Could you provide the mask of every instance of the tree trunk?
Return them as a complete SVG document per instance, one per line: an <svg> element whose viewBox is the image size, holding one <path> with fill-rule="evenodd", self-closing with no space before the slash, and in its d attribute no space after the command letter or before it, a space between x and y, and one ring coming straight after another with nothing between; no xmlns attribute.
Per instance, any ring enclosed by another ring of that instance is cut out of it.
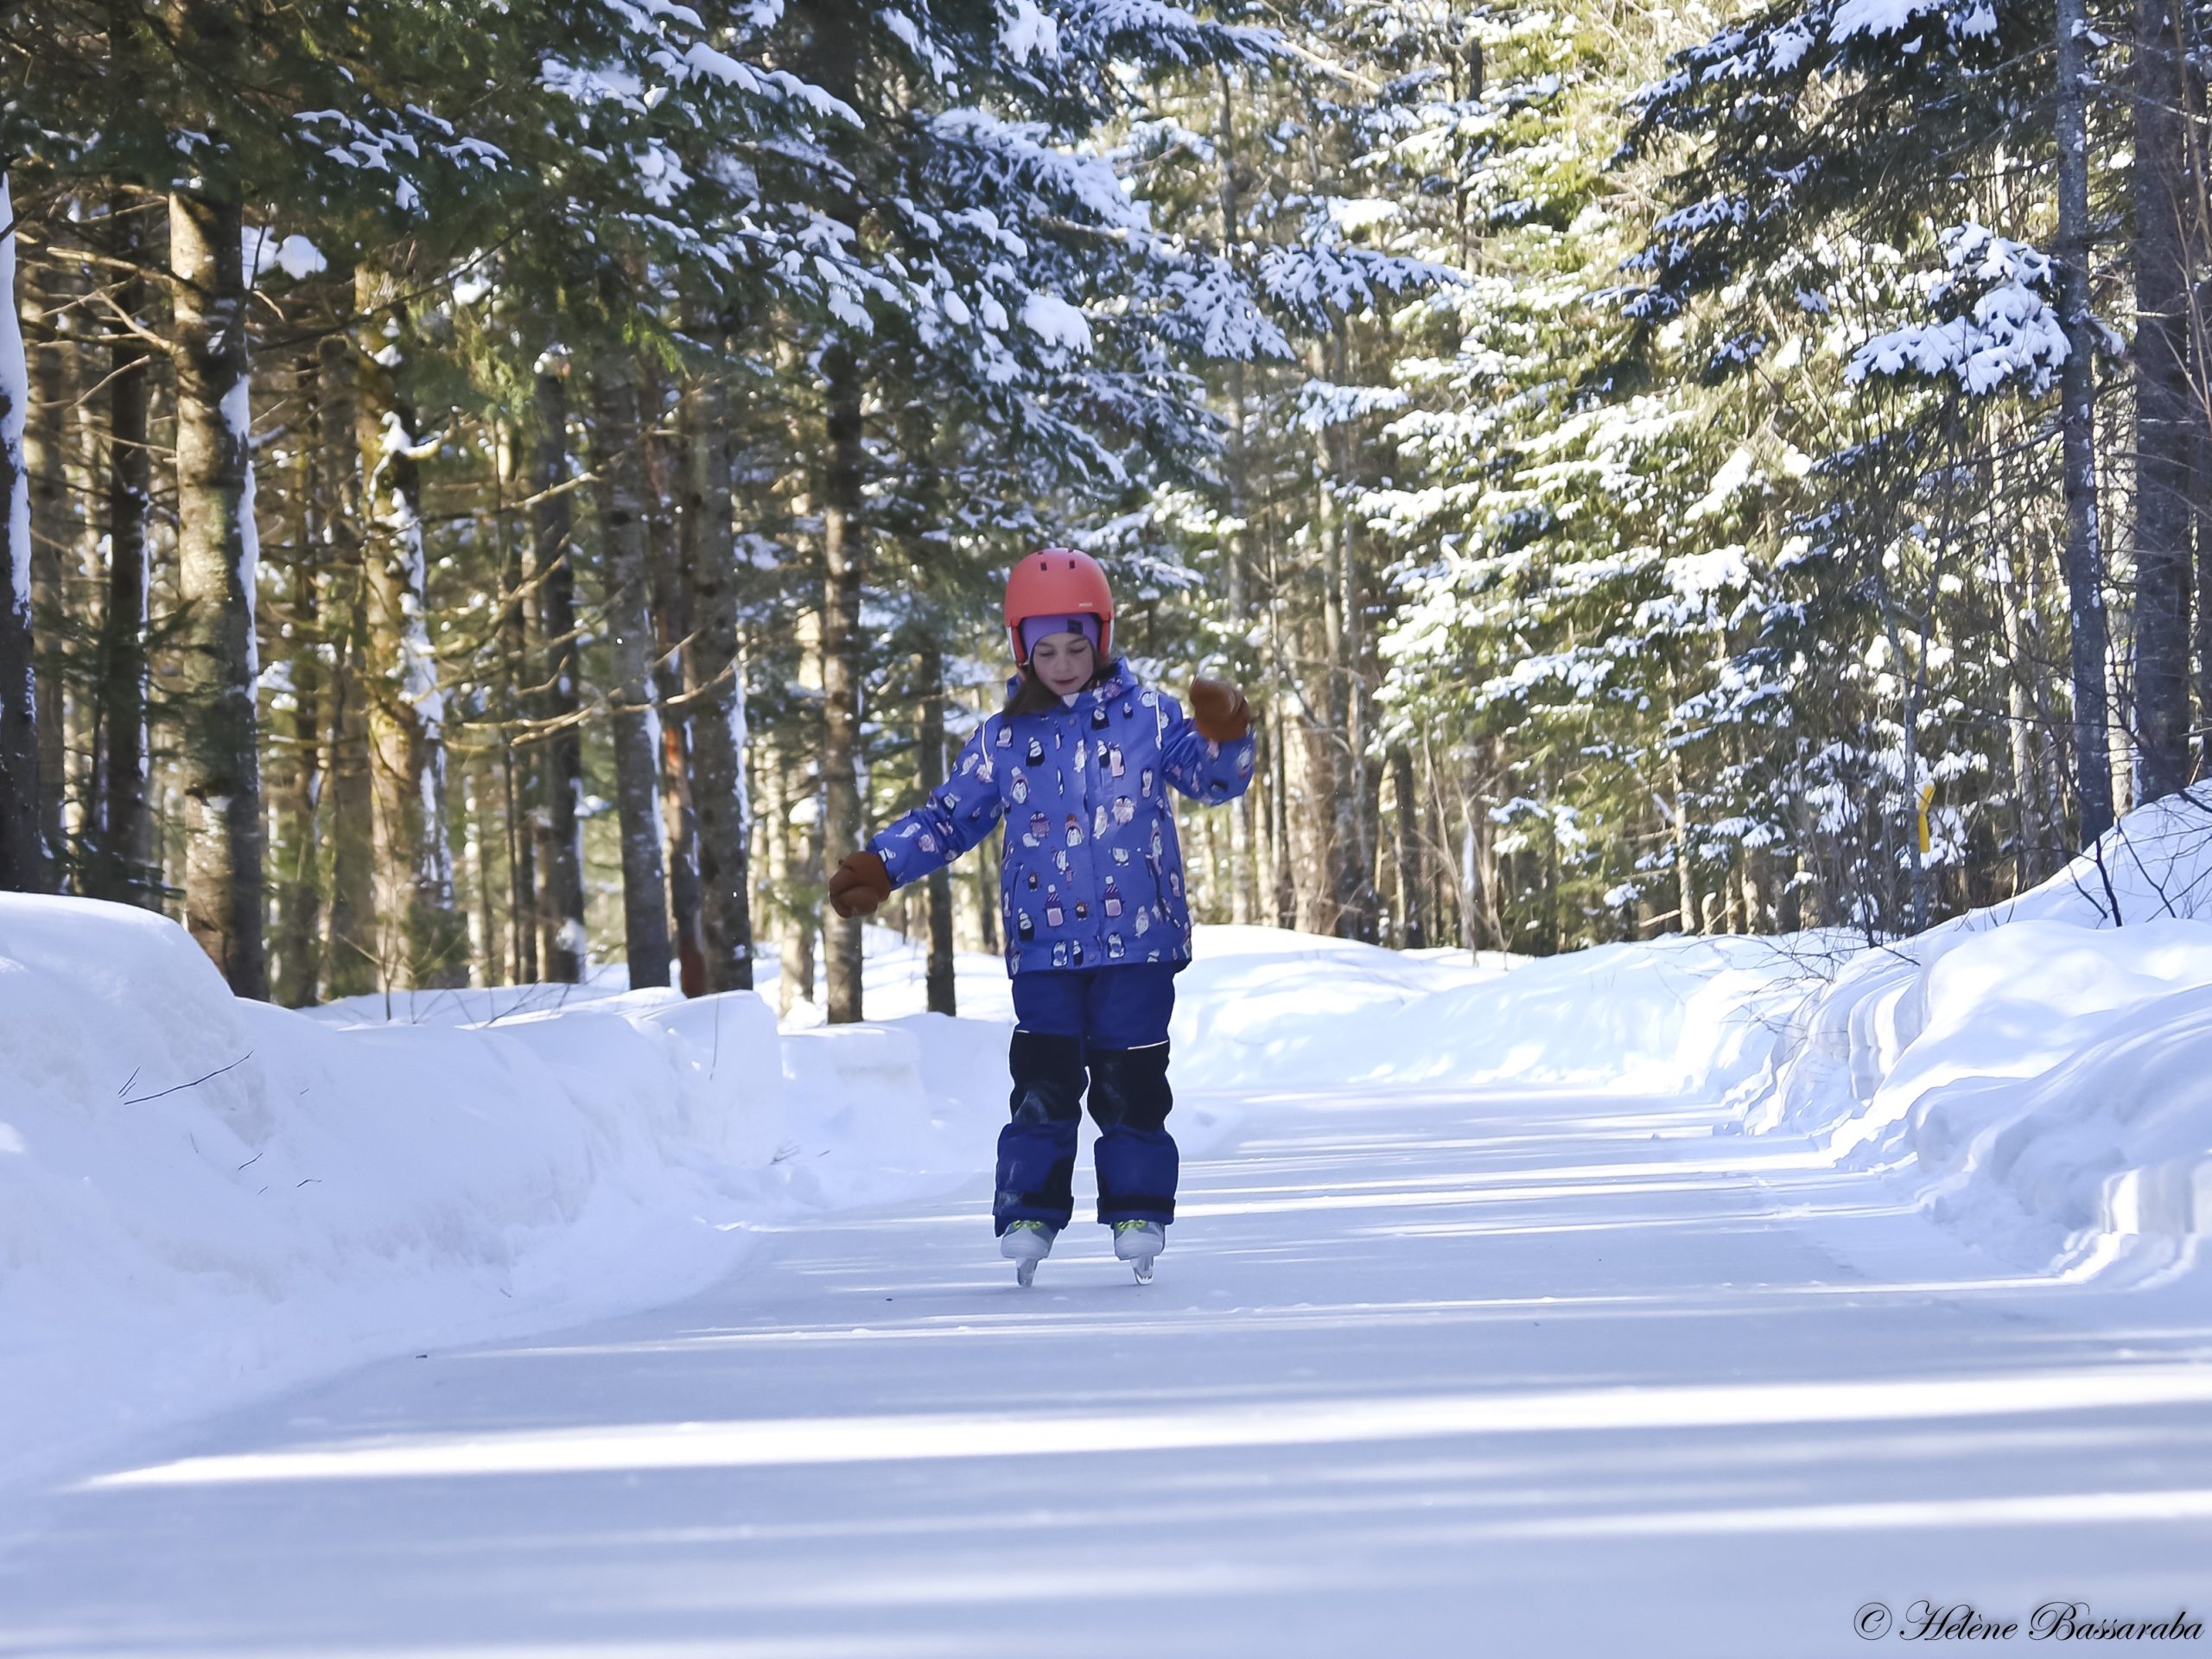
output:
<svg viewBox="0 0 2212 1659"><path fill-rule="evenodd" d="M579 675L571 501L565 487L570 477L567 442L568 403L562 365L550 351L536 379L534 397L538 430L532 472L534 563L542 639L547 653L547 675L539 717L549 727L538 768L543 795L537 819L543 890L539 910L543 973L553 983L576 983L582 978L587 947L581 815L583 786L581 734L577 724Z"/></svg>
<svg viewBox="0 0 2212 1659"><path fill-rule="evenodd" d="M461 766L463 864L474 905L466 910L470 941L470 957L474 967L473 982L482 987L500 982L499 946L486 834L486 794L479 762L465 758Z"/></svg>
<svg viewBox="0 0 2212 1659"><path fill-rule="evenodd" d="M31 599L31 550L28 475L22 443L29 389L17 310L16 238L11 232L0 236L0 891L40 891L47 876L39 826L40 791L37 696ZM0 226L14 223L9 175L0 168Z"/></svg>
<svg viewBox="0 0 2212 1659"><path fill-rule="evenodd" d="M2192 520L2196 581L2195 633L2199 756L2198 778L2212 777L2212 418L2208 418L2208 404L2212 403L2212 283L2200 283L2194 296L2192 330L2192 442L2191 467ZM2193 146L2193 156L2202 157L2202 146ZM2195 86L2202 107L2202 83Z"/></svg>
<svg viewBox="0 0 2212 1659"><path fill-rule="evenodd" d="M1668 744L1667 767L1672 817L1677 896L1678 931L1687 936L1700 931L1700 914L1689 841L1688 810L1678 747ZM1668 676L1670 703L1675 702L1675 692L1672 673Z"/></svg>
<svg viewBox="0 0 2212 1659"><path fill-rule="evenodd" d="M686 668L694 623L690 587L678 551L676 494L668 443L658 431L663 400L658 379L647 379L642 419L645 430L640 449L646 510L646 551L654 649L652 681L658 706L660 810L666 836L665 852L671 937L677 984L688 998L705 995L707 984L697 820L693 791L691 706L686 697Z"/></svg>
<svg viewBox="0 0 2212 1659"><path fill-rule="evenodd" d="M1004 947L1001 927L1001 862L997 842L988 836L978 849L976 868L976 897L978 908L978 935L982 950L995 957L1002 952Z"/></svg>
<svg viewBox="0 0 2212 1659"><path fill-rule="evenodd" d="M834 338L820 357L827 415L822 510L824 575L821 636L824 722L821 744L822 813L817 827L820 878L826 880L827 865L859 849L863 827L860 790L862 645L858 620L868 550L863 518L863 371L849 337ZM868 38L864 8L854 0L817 0L804 10L811 33L806 59L809 79L849 105L859 105ZM832 1024L862 1019L862 925L825 912L823 921L826 1013ZM827 202L828 212L857 238L862 218L856 190L848 189ZM841 156L857 174L870 164L846 136L839 140Z"/></svg>
<svg viewBox="0 0 2212 1659"><path fill-rule="evenodd" d="M862 523L861 376L851 348L840 340L823 353L828 398L828 454L823 513L824 565L822 658L823 688L823 808L821 831L824 860L840 860L860 847L862 831L859 784L862 647L859 616L865 563L865 532ZM832 1024L862 1020L862 923L830 915L823 919L827 1015Z"/></svg>
<svg viewBox="0 0 2212 1659"><path fill-rule="evenodd" d="M1410 749L1401 744L1390 752L1395 821L1395 857L1402 947L1411 950L1425 948L1430 942L1423 900L1421 845L1419 827L1420 806Z"/></svg>
<svg viewBox="0 0 2212 1659"><path fill-rule="evenodd" d="M106 504L109 548L99 656L99 768L94 785L86 888L92 896L158 910L162 888L153 842L153 819L147 797L150 764L148 726L150 566L149 532L153 480L149 438L153 362L138 339L118 327L110 349L107 397L109 436ZM111 221L119 227L117 256L132 265L143 257L143 218L119 196L111 199ZM118 282L111 296L115 307L130 320L143 317L147 296L144 281L134 273Z"/></svg>
<svg viewBox="0 0 2212 1659"><path fill-rule="evenodd" d="M2110 627L2102 590L2104 566L2096 495L2094 403L2095 329L2091 310L2091 238L2083 40L2089 29L2083 0L2057 0L2056 10L2057 183L2057 233L2054 251L2058 269L2061 321L2069 347L2062 378L2060 418L2067 527L2064 563L2069 596L2075 762L2082 842L2087 845L2113 824L2108 702L2105 678Z"/></svg>
<svg viewBox="0 0 2212 1659"><path fill-rule="evenodd" d="M2024 891L2041 879L2042 835L2038 817L2030 682L2037 669L2028 648L2031 624L2011 550L2000 546L1993 550L2005 663L2007 723L2015 823L2015 890Z"/></svg>
<svg viewBox="0 0 2212 1659"><path fill-rule="evenodd" d="M361 452L356 426L357 401L353 353L343 336L331 334L321 343L321 464L325 501L322 612L333 644L332 672L321 725L327 736L331 862L325 957L326 993L334 997L363 995L379 988L374 869L375 798L372 785L365 668L367 623L362 529Z"/></svg>
<svg viewBox="0 0 2212 1659"><path fill-rule="evenodd" d="M413 408L391 367L365 350L356 360L356 421L363 475L367 663L365 675L372 790L379 961L386 986L458 987L467 983L468 945L466 921L457 906L448 829L445 697L428 627L427 555L420 510L419 460L424 450ZM357 306L373 339L397 302L397 284L386 274L365 267L357 273Z"/></svg>
<svg viewBox="0 0 2212 1659"><path fill-rule="evenodd" d="M1227 365L1226 433L1223 461L1231 528L1224 545L1227 615L1241 628L1249 614L1247 589L1249 557L1246 518L1249 511L1249 467L1246 443L1246 365L1233 359ZM1259 917L1255 806L1249 789L1231 803L1231 914L1236 924L1253 924ZM1217 70L1221 97L1220 129L1217 151L1224 257L1232 259L1241 238L1242 222L1232 85L1225 70ZM1249 652L1231 646L1232 671L1248 684L1253 666Z"/></svg>
<svg viewBox="0 0 2212 1659"><path fill-rule="evenodd" d="M2190 773L2190 474L2196 410L2190 379L2190 283L2183 219L2190 193L2183 120L2184 49L2171 0L2137 0L2134 75L2136 132L2133 164L2136 407L2135 730L2139 756L2138 800L2145 803L2186 787Z"/></svg>
<svg viewBox="0 0 2212 1659"><path fill-rule="evenodd" d="M1273 712L1265 727L1265 741L1272 747L1271 800L1272 888L1275 925L1285 930L1297 926L1297 892L1294 874L1294 851L1290 824L1288 782L1291 723L1287 719L1286 698L1278 695Z"/></svg>
<svg viewBox="0 0 2212 1659"><path fill-rule="evenodd" d="M320 447L319 353L309 352L299 364L295 391L302 412L295 431L294 467L288 517L291 617L287 632L292 709L285 725L291 741L276 792L276 843L274 855L276 916L275 999L286 1007L308 1007L319 998L321 912L316 814L321 787L320 757L323 634L320 617L317 561L319 510L315 462Z"/></svg>
<svg viewBox="0 0 2212 1659"><path fill-rule="evenodd" d="M257 669L254 607L258 551L255 518L242 213L238 203L177 193L169 198L170 265L175 282L181 696L187 721L180 753L186 806L185 923L239 997L267 995L263 917L263 826L255 693Z"/></svg>
<svg viewBox="0 0 2212 1659"><path fill-rule="evenodd" d="M706 989L715 992L748 988L753 985L751 897L751 812L747 784L747 705L739 641L729 424L724 380L710 370L687 389L678 410L683 475L681 561L689 582L695 637L690 654L691 695L696 698L691 751L691 797L696 817Z"/></svg>
<svg viewBox="0 0 2212 1659"><path fill-rule="evenodd" d="M914 576L917 645L914 671L917 780L925 800L942 788L946 779L945 663L936 604L948 578L942 564L943 479L938 461L938 429L936 409L926 397L909 397L899 417L899 445L906 474L899 531L904 560ZM957 1012L952 875L942 864L925 879L921 934L926 939L925 1006L928 1011L950 1015Z"/></svg>
<svg viewBox="0 0 2212 1659"><path fill-rule="evenodd" d="M596 467L601 480L605 625L612 656L610 698L627 964L632 988L669 985L670 947L658 775L660 741L652 679L652 633L648 600L643 474L636 385L626 362L611 358L593 378Z"/></svg>
<svg viewBox="0 0 2212 1659"><path fill-rule="evenodd" d="M1342 679L1341 702L1346 753L1339 776L1340 793L1336 810L1344 842L1342 899L1351 917L1347 935L1371 944L1377 940L1381 895L1373 880L1379 802L1378 778L1369 757L1369 651L1363 614L1360 525L1357 513L1338 514L1338 657L1334 671ZM1345 428L1325 429L1331 481L1353 485L1357 480L1351 435ZM1347 323L1341 325L1331 342L1332 380L1340 386L1352 384Z"/></svg>
<svg viewBox="0 0 2212 1659"><path fill-rule="evenodd" d="M67 300L66 285L49 264L30 286L41 312L39 346L31 359L33 393L25 429L25 462L30 477L34 634L42 644L37 653L41 836L48 855L49 884L60 891L80 890L66 826L70 722L68 611L63 561L65 550L74 551L80 536L76 499L70 488L64 422L70 398L72 343L60 334L56 320Z"/></svg>
<svg viewBox="0 0 2212 1659"><path fill-rule="evenodd" d="M511 735L524 714L523 691L531 678L529 613L524 595L528 581L524 541L507 521L505 493L520 472L516 429L503 419L497 427L495 527L499 541L503 600L500 628L500 716L510 735L499 745L503 820L507 853L509 947L517 983L536 983L539 977L536 844L527 804L538 798L533 765L538 750L519 745Z"/></svg>
<svg viewBox="0 0 2212 1659"><path fill-rule="evenodd" d="M817 921L822 899L823 839L819 778L806 755L780 753L776 774L779 783L776 817L781 863L779 885L790 908L782 928L779 955L779 1014L789 1014L795 1001L817 1001Z"/></svg>
<svg viewBox="0 0 2212 1659"><path fill-rule="evenodd" d="M918 779L925 798L942 788L947 778L943 655L935 633L926 632L918 671L921 691L917 722ZM957 1014L951 880L950 868L941 864L926 880L929 944L925 974L925 1006L928 1011L950 1015Z"/></svg>

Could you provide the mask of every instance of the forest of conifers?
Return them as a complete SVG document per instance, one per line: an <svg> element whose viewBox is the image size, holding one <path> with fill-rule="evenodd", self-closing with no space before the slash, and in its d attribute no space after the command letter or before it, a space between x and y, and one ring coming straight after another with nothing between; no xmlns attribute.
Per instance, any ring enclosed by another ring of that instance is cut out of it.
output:
<svg viewBox="0 0 2212 1659"><path fill-rule="evenodd" d="M140 904L182 919L240 994L297 1003L385 988L576 979L599 962L693 992L749 986L755 957L780 956L782 997L861 1017L860 927L823 914L824 870L943 775L949 746L1005 695L999 585L1022 550L1064 543L1098 556L1117 589L1117 645L1171 689L1203 670L1247 689L1262 739L1253 791L1183 823L1195 912L1385 942L1543 952L1663 931L1906 931L2040 880L2132 806L2192 782L2212 723L2212 209L2205 163L2208 7L2156 0L1772 0L1743 8L1621 0L39 0L0 10L0 886ZM933 1006L950 1007L953 950L1000 948L995 871L984 854L899 896L885 915L931 950Z"/></svg>

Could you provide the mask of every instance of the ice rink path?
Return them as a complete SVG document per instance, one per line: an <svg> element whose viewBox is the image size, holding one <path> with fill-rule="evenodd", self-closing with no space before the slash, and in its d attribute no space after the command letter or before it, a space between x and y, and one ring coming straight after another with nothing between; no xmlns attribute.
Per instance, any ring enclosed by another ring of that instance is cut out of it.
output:
<svg viewBox="0 0 2212 1659"><path fill-rule="evenodd" d="M143 1446L0 1516L0 1655L413 1659L1262 1656L1606 1655L1799 1659L1897 1651L1916 1601L2022 1622L2018 1637L1962 1645L2026 1654L2032 1610L2056 1599L2134 1618L2212 1615L2212 1329L2177 1299L2013 1275L1885 1200L1876 1179L1828 1171L1796 1148L1713 1133L1720 1109L1676 1101L1398 1090L1264 1096L1238 1103L1242 1137L1185 1166L1184 1208L1149 1287L1112 1259L1105 1230L1080 1217L1027 1292L993 1252L985 1179L947 1198L764 1233L741 1274L690 1301L544 1338L397 1358ZM2212 1638L2065 1646L2211 1655Z"/></svg>

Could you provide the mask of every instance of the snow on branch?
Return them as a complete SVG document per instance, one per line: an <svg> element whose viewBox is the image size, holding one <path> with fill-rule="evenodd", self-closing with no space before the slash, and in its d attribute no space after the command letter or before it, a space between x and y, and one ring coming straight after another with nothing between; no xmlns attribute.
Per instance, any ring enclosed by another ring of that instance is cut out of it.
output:
<svg viewBox="0 0 2212 1659"><path fill-rule="evenodd" d="M2049 257L2030 245L1997 235L1984 226L1970 223L1948 228L1941 235L1948 270L1929 286L1929 302L1936 308L1979 290L1968 309L1939 322L1911 326L1877 336L1859 347L1844 373L1847 384L1860 385L1871 375L1952 376L1970 396L1986 395L2014 384L2039 395L2053 385L2068 355L2067 341L2054 305L2057 277Z"/></svg>
<svg viewBox="0 0 2212 1659"><path fill-rule="evenodd" d="M1325 331L1337 319L1373 308L1385 295L1397 296L1460 282L1460 274L1450 267L1424 260L1379 251L1344 242L1325 214L1309 228L1309 239L1300 245L1269 247L1260 260L1259 282L1268 297L1309 327Z"/></svg>
<svg viewBox="0 0 2212 1659"><path fill-rule="evenodd" d="M1830 41L1840 44L1859 35L1879 37L1901 34L1919 17L1932 13L1944 13L1951 34L1975 39L1995 33L1998 20L1989 0L1969 0L1967 4L1955 7L1942 0L1845 0L1837 9L1828 32Z"/></svg>
<svg viewBox="0 0 2212 1659"><path fill-rule="evenodd" d="M1099 156L1071 152L1051 146L1043 126L1007 122L975 107L952 109L928 119L931 135L944 151L938 164L959 172L958 182L975 194L988 194L1001 200L1033 200L1113 228L1139 231L1150 229L1149 211L1124 189L1110 162Z"/></svg>
<svg viewBox="0 0 2212 1659"><path fill-rule="evenodd" d="M1058 7L1062 45L1099 56L1125 55L1187 67L1212 64L1260 66L1300 55L1279 31L1270 28L1212 22L1162 0L1065 0Z"/></svg>
<svg viewBox="0 0 2212 1659"><path fill-rule="evenodd" d="M1294 393L1294 410L1290 423L1294 429L1314 432L1350 424L1369 416L1405 409L1410 401L1408 392L1398 387L1337 385L1311 378Z"/></svg>
<svg viewBox="0 0 2212 1659"><path fill-rule="evenodd" d="M1263 358L1290 361L1294 353L1282 332L1255 307L1252 295L1233 270L1215 263L1193 270L1170 271L1161 280L1162 291L1174 302L1173 315L1162 320L1162 326L1179 341L1215 361L1250 361Z"/></svg>

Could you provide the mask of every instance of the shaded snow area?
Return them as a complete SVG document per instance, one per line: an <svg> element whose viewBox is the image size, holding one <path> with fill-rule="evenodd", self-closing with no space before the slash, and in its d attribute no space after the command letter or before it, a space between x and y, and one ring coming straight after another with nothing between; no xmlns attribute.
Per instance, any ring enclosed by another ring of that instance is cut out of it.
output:
<svg viewBox="0 0 2212 1659"><path fill-rule="evenodd" d="M2212 1605L2212 1292L2195 1266L2212 1200L2212 800L2140 810L2093 856L2017 902L1876 949L1841 938L1662 939L1542 961L1376 948L1264 928L1200 928L1173 1029L1183 1194L1155 1283L1137 1287L1090 1219L1087 1150L1071 1227L1026 1292L996 1254L988 1220L1012 1001L995 959L961 959L958 1020L924 1013L922 953L888 931L867 933L868 1025L830 1029L805 1001L779 1026L772 960L755 991L690 1001L597 971L588 983L365 997L299 1014L234 1001L180 928L140 912L74 900L0 896L0 1656L481 1655L1332 1654L1398 1650L1759 1656L1866 1652L1861 1609L1958 1604L2023 1623L2053 1597L2145 1620Z"/></svg>
<svg viewBox="0 0 2212 1659"><path fill-rule="evenodd" d="M1998 1257L2022 1268L2134 1279L2178 1274L2196 1265L2212 1225L2212 791L2201 790L2139 810L2096 850L2018 900L1944 924L1916 938L1856 954L1789 1020L1770 1069L1748 1092L1748 1129L1802 1135L1847 1168L1890 1171L1916 1204Z"/></svg>

